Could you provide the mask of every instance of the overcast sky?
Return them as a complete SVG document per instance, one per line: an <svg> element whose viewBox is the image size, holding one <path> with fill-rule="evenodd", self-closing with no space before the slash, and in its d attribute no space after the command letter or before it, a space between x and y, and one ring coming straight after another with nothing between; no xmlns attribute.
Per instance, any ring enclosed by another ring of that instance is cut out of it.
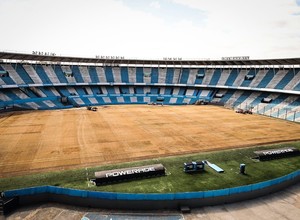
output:
<svg viewBox="0 0 300 220"><path fill-rule="evenodd" d="M205 58L216 59L226 56L249 56L253 58L277 58L300 57L300 0L0 0L0 51L29 52L36 51L53 52L59 55L84 56L93 57L97 55L116 56L123 56L127 58L147 58L154 59L166 57L181 57L185 59L201 59Z"/></svg>

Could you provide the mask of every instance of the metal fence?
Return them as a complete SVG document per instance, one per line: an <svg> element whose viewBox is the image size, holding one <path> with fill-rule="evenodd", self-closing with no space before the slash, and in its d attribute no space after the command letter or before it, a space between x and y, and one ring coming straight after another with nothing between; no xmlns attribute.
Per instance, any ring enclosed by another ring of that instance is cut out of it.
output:
<svg viewBox="0 0 300 220"><path fill-rule="evenodd" d="M300 122L300 111L299 107L295 106L294 108L288 107L284 106L286 105L267 103L260 103L256 105L252 105L249 103L238 103L234 102L232 103L227 103L226 102L225 107L233 109L236 109L251 110L253 114L258 114L270 117L279 118L285 120L296 122Z"/></svg>

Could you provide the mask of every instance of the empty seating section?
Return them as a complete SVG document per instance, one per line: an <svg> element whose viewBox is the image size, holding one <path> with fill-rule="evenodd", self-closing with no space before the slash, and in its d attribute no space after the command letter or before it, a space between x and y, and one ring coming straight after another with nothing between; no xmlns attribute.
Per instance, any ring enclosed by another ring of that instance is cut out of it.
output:
<svg viewBox="0 0 300 220"><path fill-rule="evenodd" d="M176 91L175 88L171 87L166 87L164 90L164 94L167 95L176 95L176 92L178 89ZM161 93L162 95L162 91L163 91L161 88ZM175 90L175 94L174 91L174 89Z"/></svg>
<svg viewBox="0 0 300 220"><path fill-rule="evenodd" d="M142 86L144 87L140 87L140 88L142 92L142 94L147 95L149 95L151 92L151 88L148 86Z"/></svg>
<svg viewBox="0 0 300 220"><path fill-rule="evenodd" d="M106 83L107 81L104 69L103 67L96 67L97 76L98 76L100 83Z"/></svg>
<svg viewBox="0 0 300 220"><path fill-rule="evenodd" d="M232 105L234 107L245 101L250 96L252 92L246 91L245 91L237 98L236 98Z"/></svg>
<svg viewBox="0 0 300 220"><path fill-rule="evenodd" d="M73 75L76 80L77 83L84 83L83 76L79 69L80 68L76 65L74 66L72 66L71 69Z"/></svg>
<svg viewBox="0 0 300 220"><path fill-rule="evenodd" d="M40 96L37 92L36 94L33 90L32 91L30 87L22 87L24 88L20 87L19 89L25 94L29 97L36 98L40 97Z"/></svg>
<svg viewBox="0 0 300 220"><path fill-rule="evenodd" d="M152 87L150 91L150 94L159 94L160 90L160 88L156 87Z"/></svg>
<svg viewBox="0 0 300 220"><path fill-rule="evenodd" d="M245 91L239 90L234 90L234 94L233 92L230 97L226 100L225 104L227 105L234 106L234 102L235 104L236 100L240 98L244 92Z"/></svg>
<svg viewBox="0 0 300 220"><path fill-rule="evenodd" d="M249 86L250 87L254 88L258 86L258 85L262 80L265 76L268 71L269 70L263 69L259 69L257 72L255 77L251 82Z"/></svg>
<svg viewBox="0 0 300 220"><path fill-rule="evenodd" d="M274 69L275 75L271 81L266 85L266 88L274 88L283 78L287 73L289 71L285 70L281 70L275 71Z"/></svg>
<svg viewBox="0 0 300 220"><path fill-rule="evenodd" d="M114 86L115 95L116 94L120 94L120 90L118 86Z"/></svg>
<svg viewBox="0 0 300 220"><path fill-rule="evenodd" d="M248 71L245 69L239 69L239 72L233 84L233 86L240 87L238 86L242 86L241 85L245 79L245 75L246 76Z"/></svg>
<svg viewBox="0 0 300 220"><path fill-rule="evenodd" d="M300 104L298 100L299 100L299 97L295 96L285 96L287 97L278 104L267 112L265 113L270 115L272 116L289 120L293 120L296 113L296 111L300 111L299 104Z"/></svg>
<svg viewBox="0 0 300 220"><path fill-rule="evenodd" d="M59 80L59 83L68 84L66 83L71 83L73 82L66 79L68 78L72 78L74 82L74 80L73 77L68 77L67 78L66 73L68 71L64 70L63 71L63 67L59 65L53 65L52 67L54 71L54 72ZM70 74L69 72L71 72L69 69L68 73L69 74ZM66 69L66 67L64 67L64 69Z"/></svg>
<svg viewBox="0 0 300 220"><path fill-rule="evenodd" d="M88 95L86 89L82 87L75 87L76 93L80 96Z"/></svg>
<svg viewBox="0 0 300 220"><path fill-rule="evenodd" d="M136 77L135 82L138 83L144 83L144 77L149 79L150 81L150 77L145 77L144 74L143 67L137 67L136 70ZM134 81L133 82L134 84Z"/></svg>
<svg viewBox="0 0 300 220"><path fill-rule="evenodd" d="M40 77L44 85L45 84L52 84L52 83L49 77L43 68L42 65L33 65L33 67L37 73Z"/></svg>
<svg viewBox="0 0 300 220"><path fill-rule="evenodd" d="M245 109L252 109L254 105L255 106L258 105L264 97L260 97L261 93L259 92L250 92L250 94L242 100L241 99L238 103L238 101L234 103L235 107ZM256 98L259 97L258 99Z"/></svg>
<svg viewBox="0 0 300 220"><path fill-rule="evenodd" d="M93 95L93 92L90 86L84 86L83 88L87 95Z"/></svg>
<svg viewBox="0 0 300 220"><path fill-rule="evenodd" d="M250 69L247 74L246 76L253 76L254 78L253 79L249 79L245 78L246 79L242 82L241 87L249 87L250 84L255 77L256 73L255 74L255 69Z"/></svg>
<svg viewBox="0 0 300 220"><path fill-rule="evenodd" d="M223 69L223 70L219 79L218 84L219 85L225 85L226 81L227 81L230 74L230 69Z"/></svg>
<svg viewBox="0 0 300 220"><path fill-rule="evenodd" d="M29 89L34 93L35 93L37 97L47 97L47 95L38 87L28 87L28 89Z"/></svg>
<svg viewBox="0 0 300 220"><path fill-rule="evenodd" d="M167 68L159 68L158 81L158 83L163 84L161 83L165 83L167 71Z"/></svg>
<svg viewBox="0 0 300 220"><path fill-rule="evenodd" d="M221 70L219 69L215 69L212 76L211 81L210 80L209 85L217 85L221 75Z"/></svg>
<svg viewBox="0 0 300 220"><path fill-rule="evenodd" d="M300 81L299 83L294 85L296 85L294 88L295 91L300 91Z"/></svg>
<svg viewBox="0 0 300 220"><path fill-rule="evenodd" d="M71 96L72 92L70 93L68 89L65 87L56 87L57 92L61 95L59 96L66 97Z"/></svg>
<svg viewBox="0 0 300 220"><path fill-rule="evenodd" d="M117 83L122 83L121 75L121 71L120 68L114 67L112 69L112 74L114 78L114 82Z"/></svg>
<svg viewBox="0 0 300 220"><path fill-rule="evenodd" d="M2 76L1 74L0 81L0 85L8 85L17 84L12 80L13 79L9 77L9 75L8 71L6 71L0 64L0 70L3 74ZM4 76L6 77L1 77Z"/></svg>
<svg viewBox="0 0 300 220"><path fill-rule="evenodd" d="M190 72L189 77L187 83L189 85L194 85L195 83L198 71L198 69L191 69L189 70Z"/></svg>
<svg viewBox="0 0 300 220"><path fill-rule="evenodd" d="M206 69L205 74L203 81L203 83L201 84L208 85L209 85L209 84L211 81L213 76L214 70L215 69Z"/></svg>
<svg viewBox="0 0 300 220"><path fill-rule="evenodd" d="M186 88L179 88L178 95L180 95L185 96L186 94Z"/></svg>
<svg viewBox="0 0 300 220"><path fill-rule="evenodd" d="M223 97L221 98L214 98L213 101L216 102L224 104L226 104L228 101L232 96L235 91L236 90L225 90L227 91L222 91Z"/></svg>
<svg viewBox="0 0 300 220"><path fill-rule="evenodd" d="M296 87L300 82L300 70L299 68L294 70L294 74L295 74L293 79L283 88L286 90L297 90ZM299 89L298 90L299 92Z"/></svg>
<svg viewBox="0 0 300 220"><path fill-rule="evenodd" d="M78 69L79 67L79 72L80 72L84 83L92 83L92 81L89 74L88 68L85 66L79 66Z"/></svg>
<svg viewBox="0 0 300 220"><path fill-rule="evenodd" d="M22 64L10 64L4 63L0 65L0 71L8 73L9 77L0 77L0 85L29 85L34 84L53 85L67 85L86 84L91 85L105 83L144 83L154 85L157 83L162 84L204 85L205 86L227 86L235 88L238 87L264 88L284 90L297 90L300 78L300 70L299 69L262 69L216 68L178 68L136 67L112 67L108 66L102 67L72 65L74 66L58 65ZM254 77L251 80L246 78L250 75Z"/></svg>
<svg viewBox="0 0 300 220"><path fill-rule="evenodd" d="M193 96L194 94L194 89L187 89L186 92L186 96Z"/></svg>
<svg viewBox="0 0 300 220"><path fill-rule="evenodd" d="M269 94L267 93L260 93L262 94L258 94L252 101L246 103L247 105L255 107L253 106L256 106L260 105L262 99L267 98Z"/></svg>
<svg viewBox="0 0 300 220"><path fill-rule="evenodd" d="M293 92L300 91L300 68L287 69L281 68L224 68L208 67L194 68L163 67L101 66L46 64L14 63L0 63L0 108L11 105L24 108L41 109L63 108L77 106L116 104L128 104L132 103L141 104L157 102L157 97L163 97L162 102L166 104L194 104L197 100L202 99L216 103L220 103L234 107L251 107L259 113L269 114L271 116L284 118L288 120L300 120L300 113L292 113L300 110L300 102L299 95L292 95ZM272 103L261 103L262 98L272 98ZM292 94L285 94L286 89ZM67 98L63 103L62 97ZM278 109L275 113L274 108Z"/></svg>
<svg viewBox="0 0 300 220"><path fill-rule="evenodd" d="M203 98L209 100L211 99L212 91L210 90L200 90L198 94L199 98Z"/></svg>
<svg viewBox="0 0 300 220"><path fill-rule="evenodd" d="M112 83L114 82L114 76L112 71L112 67L104 67L106 79L107 82Z"/></svg>
<svg viewBox="0 0 300 220"><path fill-rule="evenodd" d="M143 87L135 87L134 90L134 94L144 94Z"/></svg>
<svg viewBox="0 0 300 220"><path fill-rule="evenodd" d="M262 79L257 86L259 88L265 88L270 81L272 80L276 73L276 70L272 69L268 69L265 75Z"/></svg>
<svg viewBox="0 0 300 220"><path fill-rule="evenodd" d="M9 77L12 81L13 83L11 84L17 84L21 85L26 83L23 80L16 71L11 64L3 64L1 65L4 70L8 72L9 76ZM3 79L6 78L5 76Z"/></svg>
<svg viewBox="0 0 300 220"><path fill-rule="evenodd" d="M93 83L99 83L99 80L97 72L95 67L93 66L89 66L91 67L87 67L92 84Z"/></svg>
<svg viewBox="0 0 300 220"><path fill-rule="evenodd" d="M285 74L284 75L280 81L275 87L275 89L280 89L280 90L284 89L284 88L293 78L295 73L294 73L293 69L291 69Z"/></svg>
<svg viewBox="0 0 300 220"><path fill-rule="evenodd" d="M128 69L128 73L129 83L136 83L136 68L133 67L129 67Z"/></svg>
<svg viewBox="0 0 300 220"><path fill-rule="evenodd" d="M149 78L151 79L151 83L158 83L158 78L159 77L158 73L159 75L158 68L152 68L151 74Z"/></svg>
<svg viewBox="0 0 300 220"><path fill-rule="evenodd" d="M286 99L287 95L285 94L271 94L266 98L269 98L273 100L272 103L261 103L255 107L257 108L253 111L256 112L260 114L265 114L270 115L269 111L270 113L271 109L277 108L276 107L282 102L282 100Z"/></svg>
<svg viewBox="0 0 300 220"><path fill-rule="evenodd" d="M195 84L202 84L203 79L205 75L205 69L201 68L197 71L196 81L195 79Z"/></svg>
<svg viewBox="0 0 300 220"><path fill-rule="evenodd" d="M115 90L113 89L116 87L106 87L107 94L115 94ZM105 89L104 88L104 90L105 90Z"/></svg>
<svg viewBox="0 0 300 220"><path fill-rule="evenodd" d="M168 84L173 84L174 73L174 69L172 68L167 68L166 76L165 83Z"/></svg>
<svg viewBox="0 0 300 220"><path fill-rule="evenodd" d="M153 75L152 70L151 68L147 68L145 67L141 69L139 67L137 70L137 74L139 74L139 76L137 76L137 82L142 83L144 83L148 84L152 83L152 79ZM142 73L142 77L141 79L141 75ZM154 79L153 82L154 84Z"/></svg>
<svg viewBox="0 0 300 220"><path fill-rule="evenodd" d="M121 81L124 83L129 83L128 68L126 67L121 67Z"/></svg>
<svg viewBox="0 0 300 220"><path fill-rule="evenodd" d="M26 84L30 84L34 83L32 79L24 69L22 64L14 64L15 67L14 68L18 76L19 75L21 77L25 85Z"/></svg>
<svg viewBox="0 0 300 220"><path fill-rule="evenodd" d="M235 69L232 69L228 78L225 84L227 86L235 86L233 85L238 75L239 74L238 69L234 68Z"/></svg>
<svg viewBox="0 0 300 220"><path fill-rule="evenodd" d="M68 66L61 66L61 67L60 71L59 69L56 69L57 72L57 70L61 72L58 74L62 77L59 78L64 77L64 79L68 82L66 83L72 84L76 83L76 81L74 77L73 73L70 67Z"/></svg>
<svg viewBox="0 0 300 220"><path fill-rule="evenodd" d="M45 72L49 77L50 80L52 84L59 84L61 83L59 79L53 69L52 66L46 65L42 65L43 68Z"/></svg>
<svg viewBox="0 0 300 220"><path fill-rule="evenodd" d="M189 69L185 68L183 68L182 70L181 68L180 81L179 79L179 84L187 84L189 76Z"/></svg>
<svg viewBox="0 0 300 220"><path fill-rule="evenodd" d="M28 73L34 84L43 84L43 82L40 77L35 70L32 65L23 65L24 68L27 73Z"/></svg>
<svg viewBox="0 0 300 220"><path fill-rule="evenodd" d="M173 80L171 84L179 84L179 80L181 73L181 69L176 68L174 69Z"/></svg>

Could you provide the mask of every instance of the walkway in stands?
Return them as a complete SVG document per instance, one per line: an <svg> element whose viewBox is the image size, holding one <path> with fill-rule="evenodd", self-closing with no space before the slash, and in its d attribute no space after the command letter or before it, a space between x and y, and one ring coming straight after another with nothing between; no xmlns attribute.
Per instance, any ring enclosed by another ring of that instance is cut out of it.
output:
<svg viewBox="0 0 300 220"><path fill-rule="evenodd" d="M296 185L288 188L283 191L264 197L253 200L237 203L218 206L205 207L198 209L193 209L191 214L182 214L178 212L168 212L166 211L153 213L149 214L147 219L183 219L188 220L221 219L241 219L245 220L250 219L283 219L294 220L299 219L300 213L300 182ZM129 218L128 213L117 211L93 209L74 207L56 204L46 204L38 206L25 207L7 216L7 220L16 219L25 219L29 220L34 219L84 219L97 219L102 220L111 218L112 219L134 219L144 213L136 213L131 214L131 218ZM144 214L143 217L147 217Z"/></svg>

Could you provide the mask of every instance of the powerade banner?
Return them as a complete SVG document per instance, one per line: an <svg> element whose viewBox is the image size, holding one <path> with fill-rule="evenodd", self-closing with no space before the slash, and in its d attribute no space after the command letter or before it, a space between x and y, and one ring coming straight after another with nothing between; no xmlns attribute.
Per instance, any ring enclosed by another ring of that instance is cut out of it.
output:
<svg viewBox="0 0 300 220"><path fill-rule="evenodd" d="M96 172L95 173L95 177L98 178L106 178L117 177L121 176L134 175L146 173L150 173L160 171L164 171L165 169L163 165L161 164L155 164L153 165L143 166L139 167L135 167L119 169Z"/></svg>
<svg viewBox="0 0 300 220"><path fill-rule="evenodd" d="M281 157L299 155L300 152L299 149L291 147L291 148L272 149L269 150L257 151L254 152L258 157L260 160L263 159L271 159Z"/></svg>
<svg viewBox="0 0 300 220"><path fill-rule="evenodd" d="M115 177L116 176L129 175L137 173L144 173L148 172L155 171L155 168L153 167L147 167L149 168L136 169L132 169L120 171L117 171L108 173L107 172L105 176L107 177L111 177L111 176Z"/></svg>

